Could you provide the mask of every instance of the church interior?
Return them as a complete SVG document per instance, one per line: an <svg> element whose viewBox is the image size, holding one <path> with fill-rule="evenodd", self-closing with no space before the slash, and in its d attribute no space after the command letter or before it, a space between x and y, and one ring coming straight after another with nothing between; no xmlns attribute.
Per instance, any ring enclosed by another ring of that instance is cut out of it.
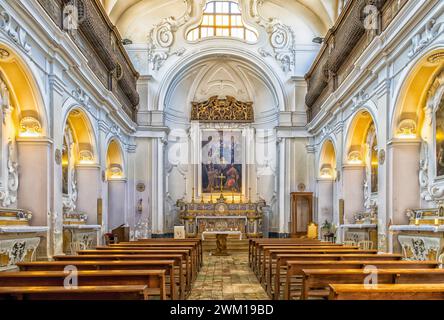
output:
<svg viewBox="0 0 444 320"><path fill-rule="evenodd" d="M373 300L444 300L444 29L444 2L440 0L0 0L0 287L0 300Z"/></svg>

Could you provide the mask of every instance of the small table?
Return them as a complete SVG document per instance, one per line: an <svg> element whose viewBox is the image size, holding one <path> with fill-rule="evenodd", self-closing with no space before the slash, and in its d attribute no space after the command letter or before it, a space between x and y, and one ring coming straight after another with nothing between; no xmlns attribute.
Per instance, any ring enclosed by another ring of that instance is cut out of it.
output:
<svg viewBox="0 0 444 320"><path fill-rule="evenodd" d="M233 234L238 234L240 238L241 241L242 239L242 232L240 231L204 231L202 234L202 240L205 240L205 235L208 234L215 234L216 236L216 252L213 253L213 255L218 256L225 256L229 255L227 251L227 239L228 235Z"/></svg>

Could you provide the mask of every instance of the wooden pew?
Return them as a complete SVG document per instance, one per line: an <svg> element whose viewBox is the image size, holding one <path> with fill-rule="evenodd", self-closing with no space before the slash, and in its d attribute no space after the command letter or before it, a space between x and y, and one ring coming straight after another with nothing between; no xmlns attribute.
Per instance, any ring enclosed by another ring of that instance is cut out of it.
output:
<svg viewBox="0 0 444 320"><path fill-rule="evenodd" d="M361 269L345 269L341 270L335 269L303 269L303 284L301 298L304 300L308 298L312 289L321 288L328 288L329 284L343 284L364 283L365 279L371 274ZM444 269L377 269L377 284L413 284L417 283L422 284L444 283Z"/></svg>
<svg viewBox="0 0 444 320"><path fill-rule="evenodd" d="M149 296L149 288L145 285L120 285L118 286L80 286L76 289L68 290L62 286L45 286L23 287L0 287L0 300L148 300Z"/></svg>
<svg viewBox="0 0 444 320"><path fill-rule="evenodd" d="M312 260L318 261L327 260L357 260L386 261L401 260L403 255L397 254L376 254L372 253L370 254L360 253L363 251L356 251L356 253L346 254L313 254L309 253L305 254L283 253L275 253L276 263L275 271L270 275L267 289L270 288L270 290L267 290L270 296L274 296L274 288L276 288L276 283L280 283L280 279L283 268L286 268L287 262L292 261L299 262L297 261ZM274 285L272 288L273 280L274 276Z"/></svg>
<svg viewBox="0 0 444 320"><path fill-rule="evenodd" d="M323 244L319 240L315 240L287 238L280 239L278 238L253 238L249 240L249 264L251 268L254 268L254 264L256 263L256 258L259 244L293 244L306 245Z"/></svg>
<svg viewBox="0 0 444 320"><path fill-rule="evenodd" d="M77 251L78 255L115 255L149 255L158 253L165 254L182 254L184 257L184 262L186 266L187 274L187 282L191 287L191 282L196 278L197 274L193 259L191 259L191 250L183 248L179 249L165 249L158 247L159 248L141 249L120 249L116 250L112 249L105 250L101 249L85 250L81 250Z"/></svg>
<svg viewBox="0 0 444 320"><path fill-rule="evenodd" d="M256 247L256 251L254 259L253 270L260 278L261 270L261 264L264 260L265 251L274 248L290 249L291 248L302 250L325 249L333 249L337 248L342 249L358 249L358 247L346 247L342 245L321 244L295 244L288 243L284 244L258 244Z"/></svg>
<svg viewBox="0 0 444 320"><path fill-rule="evenodd" d="M80 260L85 261L120 261L124 262L129 261L141 261L166 259L166 260L170 259L175 261L176 267L179 269L180 279L184 278L184 283L182 282L183 287L181 287L181 293L185 294L189 291L191 287L190 276L191 270L189 265L185 263L186 259L185 254L166 254L157 252L150 254L101 254L95 255L91 254L79 255L58 255L53 257L54 260L63 262L72 261L76 261Z"/></svg>
<svg viewBox="0 0 444 320"><path fill-rule="evenodd" d="M250 239L249 244L249 253L250 267L252 267L254 272L255 267L257 264L257 260L260 260L260 255L261 247L265 245L271 246L272 245L295 245L303 247L306 246L344 246L341 244L335 244L324 242L320 242L319 240L297 239L289 239Z"/></svg>
<svg viewBox="0 0 444 320"><path fill-rule="evenodd" d="M375 266L380 269L433 269L438 268L439 263L435 261L418 261L396 260L391 261L383 260L380 261L376 260L337 261L333 260L317 261L310 260L300 261L286 261L287 271L285 276L284 295L284 299L289 301L292 297L291 292L292 292L291 279L297 276L302 276L302 269L364 269L365 267L370 265ZM277 300L280 296L280 289L279 276L277 276L274 286L274 294L273 298Z"/></svg>
<svg viewBox="0 0 444 320"><path fill-rule="evenodd" d="M149 294L159 296L161 300L166 300L166 284L165 280L166 274L166 270L117 270L95 271L76 271L79 286L95 286L132 285L147 285ZM63 286L66 278L68 274L62 271L22 271L18 272L6 272L0 273L0 287L23 287L46 286Z"/></svg>
<svg viewBox="0 0 444 320"><path fill-rule="evenodd" d="M203 251L202 240L200 239L195 238L177 239L170 238L166 239L158 238L152 238L148 239L140 239L133 241L128 242L124 242L118 243L123 245L130 244L134 244L155 243L160 243L164 242L177 243L186 243L191 242L196 244L197 246L198 251L200 259L200 267L202 266L203 260Z"/></svg>
<svg viewBox="0 0 444 320"><path fill-rule="evenodd" d="M361 284L331 284L329 298L331 300L444 300L444 284L440 283L435 283L433 284L381 284L374 288L369 288Z"/></svg>
<svg viewBox="0 0 444 320"><path fill-rule="evenodd" d="M259 279L266 287L268 279L267 277L272 270L274 259L271 259L271 255L280 253L307 254L327 254L331 253L342 254L353 254L357 253L366 254L377 254L377 250L361 250L344 248L336 248L314 249L308 249L292 248L286 249L278 247L272 248L264 248L264 252L263 257L261 269L262 271L260 275ZM268 269L268 274L266 273Z"/></svg>
<svg viewBox="0 0 444 320"><path fill-rule="evenodd" d="M177 300L178 296L176 288L176 279L174 270L175 264L175 260L127 261L88 261L74 260L72 261L47 261L25 262L17 263L17 267L19 267L20 271L63 271L66 266L74 266L79 270L83 271L84 270L165 270L166 274L169 278L169 290L170 288L169 296L171 300ZM179 281L179 284L181 299L184 299L184 279L181 278L181 274L178 274L177 277Z"/></svg>
<svg viewBox="0 0 444 320"><path fill-rule="evenodd" d="M200 267L200 261L197 249L197 247L193 245L183 245L165 244L161 244L133 245L125 245L120 244L107 246L98 246L94 249L99 250L132 250L130 251L139 250L175 250L179 249L190 250L190 255L195 272L199 271Z"/></svg>

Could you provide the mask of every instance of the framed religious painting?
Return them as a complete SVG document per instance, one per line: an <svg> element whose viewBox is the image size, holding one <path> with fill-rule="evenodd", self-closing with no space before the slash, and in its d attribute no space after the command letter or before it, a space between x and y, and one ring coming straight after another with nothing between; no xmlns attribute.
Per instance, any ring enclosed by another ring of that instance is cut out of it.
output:
<svg viewBox="0 0 444 320"><path fill-rule="evenodd" d="M435 129L436 135L435 133L436 142L435 140L436 146L436 177L444 177L444 98L441 98L440 102L435 114Z"/></svg>
<svg viewBox="0 0 444 320"><path fill-rule="evenodd" d="M207 129L202 131L201 148L201 189L204 194L216 193L233 194L242 194L243 166L243 136L241 130L219 130Z"/></svg>

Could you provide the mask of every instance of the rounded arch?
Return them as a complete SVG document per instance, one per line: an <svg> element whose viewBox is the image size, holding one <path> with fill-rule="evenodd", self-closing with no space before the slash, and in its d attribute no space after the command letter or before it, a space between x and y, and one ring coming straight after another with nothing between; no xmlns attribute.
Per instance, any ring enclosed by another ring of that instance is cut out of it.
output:
<svg viewBox="0 0 444 320"><path fill-rule="evenodd" d="M274 102L274 107L276 115L280 111L284 111L289 102L285 92L284 86L280 78L276 73L276 71L271 68L258 57L247 50L244 50L234 47L229 48L206 48L197 53L195 52L185 55L182 59L166 72L160 83L159 92L155 99L155 104L160 110L164 110L168 114L168 102L178 83L192 70L198 66L204 64L213 59L218 58L223 58L227 60L239 62L246 66L247 70L262 80L265 86L269 89L272 94Z"/></svg>
<svg viewBox="0 0 444 320"><path fill-rule="evenodd" d="M370 131L373 131L376 139L378 130L374 115L370 108L366 107L363 107L354 113L352 117L345 135L344 152L344 163L353 164L363 164L365 160L367 138Z"/></svg>
<svg viewBox="0 0 444 320"><path fill-rule="evenodd" d="M414 139L419 137L425 116L424 109L426 105L429 94L429 90L438 73L442 71L444 67L444 46L439 46L431 49L425 54L412 61L400 76L400 78L405 80L400 82L395 91L395 98L391 117L390 136L393 138L409 138Z"/></svg>
<svg viewBox="0 0 444 320"><path fill-rule="evenodd" d="M77 104L71 104L67 101L68 106L65 113L63 132L70 130L73 140L76 145L75 156L76 163L93 164L97 164L99 160L97 144L95 131L91 120L88 115L88 112L82 107Z"/></svg>
<svg viewBox="0 0 444 320"><path fill-rule="evenodd" d="M107 179L121 179L125 177L125 163L123 149L121 144L119 140L115 138L111 138L108 143L106 155L106 169Z"/></svg>
<svg viewBox="0 0 444 320"><path fill-rule="evenodd" d="M323 142L320 153L319 158L319 162L318 172L319 178L324 179L334 179L336 174L337 163L336 150L335 144L330 137Z"/></svg>
<svg viewBox="0 0 444 320"><path fill-rule="evenodd" d="M6 40L0 38L0 50L2 57L0 60L0 78L6 85L10 93L10 97L12 104L15 108L13 115L14 122L18 124L17 136L22 137L43 137L48 136L48 118L42 94L43 89L38 82L35 70L32 68L31 63L27 63L27 58L23 56L19 50L15 50Z"/></svg>

